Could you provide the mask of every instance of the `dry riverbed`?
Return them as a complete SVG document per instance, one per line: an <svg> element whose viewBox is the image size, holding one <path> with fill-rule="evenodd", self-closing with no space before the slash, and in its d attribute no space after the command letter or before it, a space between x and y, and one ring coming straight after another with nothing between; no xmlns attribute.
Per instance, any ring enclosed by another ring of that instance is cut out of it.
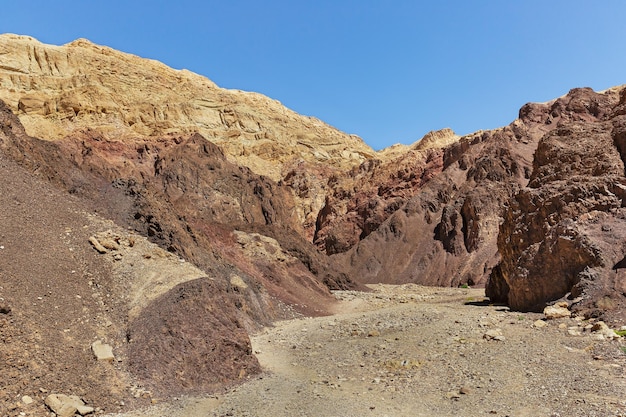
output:
<svg viewBox="0 0 626 417"><path fill-rule="evenodd" d="M589 329L590 322L568 318L545 321L546 326L537 326L534 322L544 318L543 314L510 312L507 308L482 303L484 290L422 287L415 285L372 285L372 293L350 292L335 292L340 301L335 316L287 320L252 337L253 348L266 372L224 394L205 398L183 398L124 416L246 416L257 417L272 416L488 416L626 416L626 357L623 340L602 340Z"/></svg>

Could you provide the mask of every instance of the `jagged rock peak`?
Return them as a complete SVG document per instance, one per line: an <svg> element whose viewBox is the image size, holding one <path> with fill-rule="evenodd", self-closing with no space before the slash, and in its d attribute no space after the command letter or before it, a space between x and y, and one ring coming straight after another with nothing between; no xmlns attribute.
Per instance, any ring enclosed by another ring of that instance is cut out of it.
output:
<svg viewBox="0 0 626 417"><path fill-rule="evenodd" d="M315 118L300 115L290 110L277 101L257 93L223 89L204 77L186 70L175 70L162 63L94 44L86 39L79 39L62 46L47 45L27 36L0 34L0 98L17 114L29 135L50 140L56 140L89 128L109 138L121 139L142 137L147 138L173 134L199 133L222 147L230 160L249 167L254 171L278 180L284 165L295 160L300 160L348 169L375 155L374 151L357 136L344 133Z"/></svg>
<svg viewBox="0 0 626 417"><path fill-rule="evenodd" d="M435 148L443 148L459 140L460 138L451 128L445 128L440 130L428 132L424 137L410 147L417 150Z"/></svg>
<svg viewBox="0 0 626 417"><path fill-rule="evenodd" d="M444 148L458 141L460 138L451 128L445 128L440 130L430 131L419 140L410 145L399 144L395 144L380 151L379 150L378 157L382 159L392 159L411 151L418 151L430 149Z"/></svg>

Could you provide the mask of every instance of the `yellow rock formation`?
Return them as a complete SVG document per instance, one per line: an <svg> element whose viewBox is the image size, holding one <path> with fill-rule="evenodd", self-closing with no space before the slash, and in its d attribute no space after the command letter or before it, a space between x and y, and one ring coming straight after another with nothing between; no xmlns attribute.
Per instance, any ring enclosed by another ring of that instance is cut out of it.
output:
<svg viewBox="0 0 626 417"><path fill-rule="evenodd" d="M28 134L45 139L54 140L88 129L97 131L112 139L122 140L137 137L153 137L176 133L198 132L223 148L229 159L279 181L283 165L301 160L347 170L376 154L359 137L341 132L315 118L299 115L278 102L260 94L220 88L208 79L186 70L175 70L157 61L142 58L80 39L62 46L46 45L31 37L8 34L0 35L0 96L20 118Z"/></svg>

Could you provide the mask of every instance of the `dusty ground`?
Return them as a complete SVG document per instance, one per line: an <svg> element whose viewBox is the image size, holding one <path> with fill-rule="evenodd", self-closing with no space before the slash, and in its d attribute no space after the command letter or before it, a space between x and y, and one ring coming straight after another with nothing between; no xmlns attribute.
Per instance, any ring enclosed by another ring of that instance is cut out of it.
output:
<svg viewBox="0 0 626 417"><path fill-rule="evenodd" d="M590 323L573 319L550 320L546 327L538 328L533 323L544 316L540 314L510 312L504 307L483 305L483 289L456 289L421 287L413 285L395 286L376 285L372 293L336 292L340 300L335 316L297 319L281 322L253 337L254 350L266 372L225 394L204 398L183 398L124 416L272 416L621 416L626 415L626 356L623 352L624 341L603 341L584 327ZM489 330L501 329L504 340L487 340L484 336ZM570 332L581 332L574 336Z"/></svg>

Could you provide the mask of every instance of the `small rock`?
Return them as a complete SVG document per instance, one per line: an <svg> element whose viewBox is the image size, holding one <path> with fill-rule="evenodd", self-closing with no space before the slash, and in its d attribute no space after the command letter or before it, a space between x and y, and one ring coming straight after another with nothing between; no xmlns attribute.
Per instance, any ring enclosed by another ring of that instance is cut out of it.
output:
<svg viewBox="0 0 626 417"><path fill-rule="evenodd" d="M572 313L566 308L567 302L562 302L555 305L545 307L544 314L547 319L555 319L559 318L570 317ZM565 307L562 305L565 304Z"/></svg>
<svg viewBox="0 0 626 417"><path fill-rule="evenodd" d="M108 251L99 241L95 236L91 236L89 239L89 241L93 246L100 254L104 254L108 252Z"/></svg>
<svg viewBox="0 0 626 417"><path fill-rule="evenodd" d="M568 334L571 336L581 336L581 333L577 327L571 327L569 328L568 329Z"/></svg>
<svg viewBox="0 0 626 417"><path fill-rule="evenodd" d="M105 361L114 362L115 358L112 351L112 347L108 344L104 344L99 340L92 344L92 350L98 361Z"/></svg>
<svg viewBox="0 0 626 417"><path fill-rule="evenodd" d="M25 395L21 398L22 403L24 403L26 405L32 404L34 401L31 396Z"/></svg>
<svg viewBox="0 0 626 417"><path fill-rule="evenodd" d="M612 340L617 339L621 337L612 329L607 326L603 321L599 321L594 323L591 329L592 332L596 333L596 335L602 335L605 339Z"/></svg>
<svg viewBox="0 0 626 417"><path fill-rule="evenodd" d="M471 389L468 387L464 386L460 388L459 393L465 395L469 394L471 393Z"/></svg>
<svg viewBox="0 0 626 417"><path fill-rule="evenodd" d="M11 312L11 308L8 305L4 304L0 304L0 314L8 314Z"/></svg>
<svg viewBox="0 0 626 417"><path fill-rule="evenodd" d="M458 399L460 398L460 394L456 392L449 392L445 394L448 399Z"/></svg>
<svg viewBox="0 0 626 417"><path fill-rule="evenodd" d="M502 330L498 328L496 329L492 329L487 331L483 336L484 339L489 340L503 341L506 339L505 338L502 334Z"/></svg>
<svg viewBox="0 0 626 417"><path fill-rule="evenodd" d="M546 322L543 320L536 320L533 324L534 327L539 328L543 328L547 326L547 322Z"/></svg>
<svg viewBox="0 0 626 417"><path fill-rule="evenodd" d="M62 394L50 394L44 401L47 406L59 417L73 417L77 411L81 416L95 412L93 408L85 405L85 403L77 396L73 395L69 396Z"/></svg>
<svg viewBox="0 0 626 417"><path fill-rule="evenodd" d="M380 336L380 332L377 330L372 330L368 332L368 337L376 337Z"/></svg>

